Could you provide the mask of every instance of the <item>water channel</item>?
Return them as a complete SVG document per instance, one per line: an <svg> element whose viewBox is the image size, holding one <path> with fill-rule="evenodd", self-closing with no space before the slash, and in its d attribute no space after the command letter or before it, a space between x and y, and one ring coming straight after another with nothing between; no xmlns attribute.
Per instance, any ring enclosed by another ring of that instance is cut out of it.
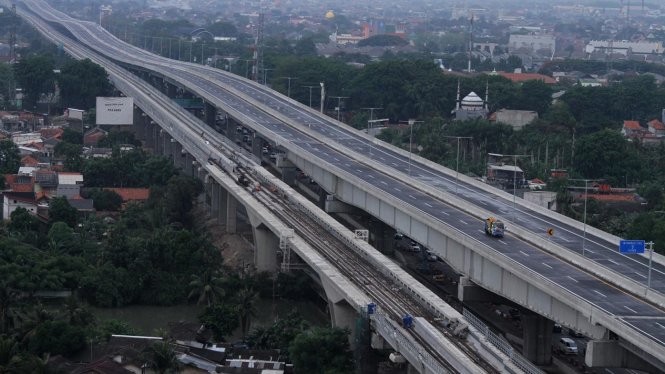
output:
<svg viewBox="0 0 665 374"><path fill-rule="evenodd" d="M204 306L186 305L165 307L136 305L118 308L91 308L100 323L107 319L115 319L122 320L128 323L134 328L140 329L143 335L154 335L154 330L158 328L168 329L168 322L197 322L197 315L203 310ZM274 302L270 299L260 299L257 305L258 315L251 320L250 331L257 326L268 326L278 319L283 318L296 307L304 319L315 325L328 325L330 321L321 308L311 301L290 301L278 300ZM229 342L237 342L241 340L241 332L239 328L226 340Z"/></svg>

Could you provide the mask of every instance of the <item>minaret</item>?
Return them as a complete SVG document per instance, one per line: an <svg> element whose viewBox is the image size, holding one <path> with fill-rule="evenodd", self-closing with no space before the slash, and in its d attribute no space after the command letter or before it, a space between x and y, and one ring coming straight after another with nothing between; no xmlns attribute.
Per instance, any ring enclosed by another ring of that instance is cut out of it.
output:
<svg viewBox="0 0 665 374"><path fill-rule="evenodd" d="M460 80L458 79L457 97L456 102L456 109L460 109Z"/></svg>
<svg viewBox="0 0 665 374"><path fill-rule="evenodd" d="M485 110L488 110L488 91L489 93L488 86L488 80L486 83L486 87L485 104Z"/></svg>

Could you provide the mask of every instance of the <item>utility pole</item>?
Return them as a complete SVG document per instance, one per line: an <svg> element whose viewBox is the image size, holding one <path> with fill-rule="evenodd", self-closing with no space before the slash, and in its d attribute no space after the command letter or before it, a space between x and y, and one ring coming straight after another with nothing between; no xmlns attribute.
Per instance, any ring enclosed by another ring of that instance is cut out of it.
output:
<svg viewBox="0 0 665 374"><path fill-rule="evenodd" d="M280 77L280 78L289 80L288 81L288 84L287 97L290 98L290 92L291 80L294 79L300 79L297 77Z"/></svg>
<svg viewBox="0 0 665 374"><path fill-rule="evenodd" d="M452 138L457 139L457 148L456 169L456 173L455 192L456 197L458 194L458 187L459 167L459 163L460 143L460 139L473 139L473 137L450 136L449 136L443 136L446 138Z"/></svg>
<svg viewBox="0 0 665 374"><path fill-rule="evenodd" d="M300 86L304 88L309 88L309 106L311 109L312 105L312 90L313 88L317 88L320 86Z"/></svg>
<svg viewBox="0 0 665 374"><path fill-rule="evenodd" d="M584 208L584 228L583 237L582 256L585 256L585 252L586 232L587 210L588 190L588 182L592 181L599 182L597 181L602 181L602 179L570 179L570 181L581 181L585 182L585 189L584 193L585 197Z"/></svg>
<svg viewBox="0 0 665 374"><path fill-rule="evenodd" d="M339 124L340 122L340 117L341 101L342 99L346 99L350 97L334 96L330 96L332 99L337 98L338 100L337 113L337 117L338 137L338 144L340 141L341 133Z"/></svg>

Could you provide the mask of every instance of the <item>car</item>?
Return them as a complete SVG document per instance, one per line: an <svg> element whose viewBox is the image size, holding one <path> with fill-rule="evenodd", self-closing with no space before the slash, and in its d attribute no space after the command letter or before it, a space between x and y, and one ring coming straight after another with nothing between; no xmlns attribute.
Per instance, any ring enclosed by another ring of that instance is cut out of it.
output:
<svg viewBox="0 0 665 374"><path fill-rule="evenodd" d="M438 259L438 257L435 252L434 252L430 250L426 250L425 252L426 256L426 260L429 262L436 262Z"/></svg>
<svg viewBox="0 0 665 374"><path fill-rule="evenodd" d="M277 158L277 154L276 152L272 152L269 157L271 158L269 159L275 159Z"/></svg>
<svg viewBox="0 0 665 374"><path fill-rule="evenodd" d="M520 310L514 308L510 308L512 309L509 309L508 314L511 316L512 320L517 322L521 321L521 315Z"/></svg>
<svg viewBox="0 0 665 374"><path fill-rule="evenodd" d="M553 333L561 333L562 331L562 325L558 323L555 323L553 327Z"/></svg>
<svg viewBox="0 0 665 374"><path fill-rule="evenodd" d="M249 140L249 136L245 135L243 138L243 142L248 142Z"/></svg>
<svg viewBox="0 0 665 374"><path fill-rule="evenodd" d="M302 172L299 175L299 177L304 179L309 177L308 176L306 173Z"/></svg>
<svg viewBox="0 0 665 374"><path fill-rule="evenodd" d="M569 335L575 337L584 337L584 335L583 334L572 329L569 329Z"/></svg>
<svg viewBox="0 0 665 374"><path fill-rule="evenodd" d="M243 128L242 132L244 135L248 135L249 133L249 131L245 128Z"/></svg>
<svg viewBox="0 0 665 374"><path fill-rule="evenodd" d="M394 239L397 240L401 240L405 237L404 236L401 232L397 231L394 236Z"/></svg>
<svg viewBox="0 0 665 374"><path fill-rule="evenodd" d="M421 252L422 249L420 245L416 243L417 244L412 244L411 249L412 252L416 252L417 253Z"/></svg>
<svg viewBox="0 0 665 374"><path fill-rule="evenodd" d="M242 132L242 126L237 126L236 131L238 132Z"/></svg>
<svg viewBox="0 0 665 374"><path fill-rule="evenodd" d="M578 349L576 344L572 339L566 338L562 338L559 340L558 347L559 351L563 354L567 354L576 355L578 354Z"/></svg>
<svg viewBox="0 0 665 374"><path fill-rule="evenodd" d="M270 151L266 148L263 148L262 150L262 154L268 154L269 152Z"/></svg>

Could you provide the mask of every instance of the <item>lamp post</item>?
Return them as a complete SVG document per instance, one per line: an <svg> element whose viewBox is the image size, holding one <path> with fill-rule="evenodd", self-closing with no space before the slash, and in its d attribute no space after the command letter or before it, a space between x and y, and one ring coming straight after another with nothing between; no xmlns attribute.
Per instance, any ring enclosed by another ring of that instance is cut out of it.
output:
<svg viewBox="0 0 665 374"><path fill-rule="evenodd" d="M345 99L350 97L335 96L331 96L332 99L337 98L338 100L337 113L337 117L338 137L338 142L339 144L341 135L339 123L340 123L340 115L341 103L341 99Z"/></svg>
<svg viewBox="0 0 665 374"><path fill-rule="evenodd" d="M387 118L383 118L385 119L369 120L368 121L368 135L371 136L370 131L372 127L371 125L374 123L379 122L384 122L390 120ZM372 145L372 141L371 138L368 142L369 146L369 157L371 160L372 154L371 156Z"/></svg>
<svg viewBox="0 0 665 374"><path fill-rule="evenodd" d="M280 78L289 80L288 81L288 84L287 97L290 98L290 90L291 80L294 79L300 79L297 77L280 77Z"/></svg>
<svg viewBox="0 0 665 374"><path fill-rule="evenodd" d="M455 193L457 197L458 191L458 186L459 166L459 159L460 143L460 139L473 139L472 137L452 136L443 136L446 138L453 138L457 139L457 149L456 168L456 172Z"/></svg>
<svg viewBox="0 0 665 374"><path fill-rule="evenodd" d="M410 126L410 136L409 151L408 170L408 174L410 177L411 167L412 149L413 129L413 125L416 123L423 123L424 121L409 120L407 121L400 121L400 123L408 123Z"/></svg>
<svg viewBox="0 0 665 374"><path fill-rule="evenodd" d="M515 222L516 200L516 173L517 169L516 160L519 157L526 157L530 155L511 155L499 154L489 153L490 156L505 157L513 157L514 159L514 169L513 190L513 203L512 220L513 224Z"/></svg>
<svg viewBox="0 0 665 374"><path fill-rule="evenodd" d="M311 109L312 105L312 89L315 88L319 88L319 86L300 86L304 88L309 88L309 106Z"/></svg>
<svg viewBox="0 0 665 374"><path fill-rule="evenodd" d="M248 65L250 61L254 61L250 59L240 59L237 61L245 61L246 63L246 72L245 77L247 80L248 76L248 66L250 65Z"/></svg>
<svg viewBox="0 0 665 374"><path fill-rule="evenodd" d="M264 86L267 86L267 73L265 73L269 70L276 70L274 69L265 69L264 67L263 71L264 75Z"/></svg>
<svg viewBox="0 0 665 374"><path fill-rule="evenodd" d="M602 181L602 179L570 179L570 181L583 181L585 184L585 188L584 195L585 193L584 210L584 216L583 223L584 221L583 240L582 255L584 258L585 254L585 250L586 232L587 210L588 187L588 182L593 181Z"/></svg>

